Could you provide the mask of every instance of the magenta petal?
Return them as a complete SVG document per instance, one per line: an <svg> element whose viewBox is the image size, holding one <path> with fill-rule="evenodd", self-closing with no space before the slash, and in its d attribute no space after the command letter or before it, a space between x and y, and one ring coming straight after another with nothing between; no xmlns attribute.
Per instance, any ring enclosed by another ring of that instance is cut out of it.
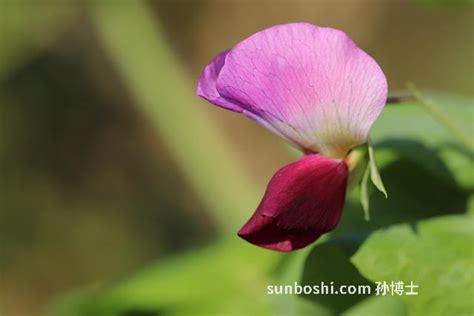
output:
<svg viewBox="0 0 474 316"><path fill-rule="evenodd" d="M216 88L216 83L220 72L225 63L225 59L229 51L227 50L222 52L218 55L206 66L199 79L197 90L196 92L198 96L200 96L212 103L219 106L232 111L239 112L239 113L243 111L243 109L239 107L239 105L232 102L220 96Z"/></svg>
<svg viewBox="0 0 474 316"><path fill-rule="evenodd" d="M323 234L333 229L339 221L344 205L348 174L348 169L345 162L331 159L318 154L307 155L295 162L289 164L279 170L272 178L269 183L265 194L259 206L251 218L239 231L238 235L251 243L267 249L286 252L304 247L318 239Z"/></svg>
<svg viewBox="0 0 474 316"><path fill-rule="evenodd" d="M302 149L323 154L330 157L343 158L351 148L366 142L370 128L383 109L387 95L387 82L385 76L375 60L358 47L345 33L335 29L320 27L306 23L292 23L274 26L259 32L242 41L229 51L224 59L220 54L209 67L214 67L218 72L206 70L202 77L207 78L212 84L212 93L208 91L206 98L216 105L239 112L247 111L253 115L247 115L266 127Z"/></svg>
<svg viewBox="0 0 474 316"><path fill-rule="evenodd" d="M288 142L296 147L300 147L299 144L292 140L268 123L263 112L257 109L253 111L246 109L237 101L223 97L218 92L216 87L218 78L225 63L226 57L230 50L226 50L215 57L205 68L200 76L196 93L197 95L218 106L235 112L241 113L257 122L271 131L284 139Z"/></svg>

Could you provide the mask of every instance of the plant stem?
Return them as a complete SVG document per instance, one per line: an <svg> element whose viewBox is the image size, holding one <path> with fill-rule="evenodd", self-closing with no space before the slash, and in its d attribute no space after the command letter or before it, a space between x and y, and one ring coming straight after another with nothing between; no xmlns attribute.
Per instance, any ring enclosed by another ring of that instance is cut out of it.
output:
<svg viewBox="0 0 474 316"><path fill-rule="evenodd" d="M416 100L416 97L413 95L401 95L399 96L389 96L387 99L386 103L389 104L394 104L399 103L408 102Z"/></svg>
<svg viewBox="0 0 474 316"><path fill-rule="evenodd" d="M93 20L97 29L97 33L105 50L136 103L149 120L166 145L165 152L170 153L182 171L183 175L218 226L222 231L237 230L256 205L260 191L252 180L248 170L242 166L241 162L218 126L206 113L206 105L200 104L199 99L194 93L195 89L188 79L169 47L158 24L144 1L93 1L92 6ZM180 192L170 192L176 199L180 199Z"/></svg>

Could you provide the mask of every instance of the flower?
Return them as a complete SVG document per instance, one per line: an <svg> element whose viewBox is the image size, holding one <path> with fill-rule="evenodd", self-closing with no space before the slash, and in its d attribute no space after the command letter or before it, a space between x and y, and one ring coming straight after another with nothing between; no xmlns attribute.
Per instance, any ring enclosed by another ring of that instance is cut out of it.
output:
<svg viewBox="0 0 474 316"><path fill-rule="evenodd" d="M215 57L205 68L199 80L197 94L215 105L247 116L281 137L304 153L302 158L281 168L270 180L265 195L254 214L238 233L244 239L258 246L279 251L290 251L305 247L336 226L343 210L350 163L347 157L351 149L367 142L369 130L383 109L387 98L387 81L377 62L362 50L343 32L332 28L320 27L307 23L291 23L271 27L253 35Z"/></svg>

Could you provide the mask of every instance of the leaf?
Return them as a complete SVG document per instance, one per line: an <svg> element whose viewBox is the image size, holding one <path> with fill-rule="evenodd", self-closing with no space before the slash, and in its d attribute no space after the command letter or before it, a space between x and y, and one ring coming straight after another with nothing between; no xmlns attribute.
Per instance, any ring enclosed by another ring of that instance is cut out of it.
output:
<svg viewBox="0 0 474 316"><path fill-rule="evenodd" d="M371 130L371 138L374 143L389 138L405 138L422 142L427 145L439 145L448 142L459 142L453 136L450 131L425 110L419 101L411 101L387 106L374 124ZM434 101L436 107L446 115L461 129L467 134L474 135L474 127L472 123L472 118L474 115L473 98L446 93L427 91L423 91L423 95L427 96Z"/></svg>
<svg viewBox="0 0 474 316"><path fill-rule="evenodd" d="M472 151L474 150L474 143L472 139L472 133L470 136L456 120L449 115L449 112L443 110L434 100L434 99L421 92L411 83L409 83L408 87L418 100L418 104L428 113L455 136L458 141Z"/></svg>
<svg viewBox="0 0 474 316"><path fill-rule="evenodd" d="M331 316L331 311L324 307L324 306L313 301L309 301L297 295L275 295L271 297L275 315L288 316L311 315ZM304 264L308 255L313 250L309 247L287 254L283 256L281 261L274 273L273 284L282 285L292 285L297 280L301 280L303 273ZM326 239L325 235L318 241L320 242Z"/></svg>
<svg viewBox="0 0 474 316"><path fill-rule="evenodd" d="M371 296L358 304L354 306L343 314L345 316L362 316L373 315L396 316L407 316L407 312L404 303L400 301L397 297L385 296Z"/></svg>
<svg viewBox="0 0 474 316"><path fill-rule="evenodd" d="M369 161L366 166L360 184L360 200L364 213L364 219L369 222L370 218L369 205L369 195L368 180L370 175L371 182L376 186L376 188L380 191L385 194L385 198L388 198L387 193L378 170L375 159L373 148L369 139L367 146L369 158Z"/></svg>
<svg viewBox="0 0 474 316"><path fill-rule="evenodd" d="M364 209L364 217L366 221L370 221L369 204L369 188L368 188L370 169L370 165L368 165L365 169L364 175L360 184L360 203L362 206L363 211Z"/></svg>
<svg viewBox="0 0 474 316"><path fill-rule="evenodd" d="M459 142L448 129L437 121L433 116L426 112L419 102L406 102L387 106L371 129L371 139L378 147L381 142L395 141L401 144L407 141L419 144L432 152L436 152L449 171L450 176L454 176L455 182L465 188L474 188L474 178L470 175L474 172L473 153ZM456 95L436 92L422 92L435 101L436 106L441 110L467 134L474 138L474 126L473 122L474 112L473 99ZM377 149L377 162L381 167L385 163ZM418 156L419 165L423 167L424 156ZM392 155L392 161L397 158ZM411 150L406 148L405 152Z"/></svg>
<svg viewBox="0 0 474 316"><path fill-rule="evenodd" d="M315 246L308 255L305 262L304 271L301 281L301 285L321 285L323 281L328 286L333 285L336 291L339 285L371 286L372 283L360 274L349 259L351 255L359 245L360 239L335 239L328 242ZM356 295L330 295L318 294L320 295L310 294L306 295L302 294L301 296L317 304L325 307L335 315L338 315L350 307L369 296L362 294Z"/></svg>
<svg viewBox="0 0 474 316"><path fill-rule="evenodd" d="M405 222L411 222L441 215L463 213L468 209L468 202L473 190L461 188L453 178L452 174L448 169L446 174L442 173L434 173L431 169L424 166L426 164L446 169L447 167L436 151L430 151L426 161L417 160L415 156L400 155L396 149L387 147L391 144L386 143L378 147L377 157L382 163L381 173L385 182L390 189L390 198L386 199L382 194L369 194L369 203L371 211L370 223L366 221L360 215L363 211L360 201L360 192L356 190L349 194L341 220L335 230L331 232L332 236L350 233L366 233L384 226Z"/></svg>
<svg viewBox="0 0 474 316"><path fill-rule="evenodd" d="M363 176L360 187L360 199L364 212L364 217L366 221L370 221L369 204L368 181L370 172L370 165L367 165L366 169Z"/></svg>
<svg viewBox="0 0 474 316"><path fill-rule="evenodd" d="M472 249L474 237L473 215L455 215L439 217L418 223L416 232L407 224L398 225L375 232L368 239L351 259L360 272L371 281L402 281L418 285L419 296L401 296L400 298L405 304L410 315L470 315L474 309L474 302L472 298L474 291L474 259Z"/></svg>
<svg viewBox="0 0 474 316"><path fill-rule="evenodd" d="M349 192L358 187L367 167L368 161L367 144L363 144L351 150L347 158L346 158L349 162L349 173L348 186L347 191Z"/></svg>
<svg viewBox="0 0 474 316"><path fill-rule="evenodd" d="M272 305L266 292L266 287L270 282L269 273L274 267L281 255L275 252L263 251L259 248L244 243L236 239L230 241L221 242L203 249L165 260L159 262L119 282L104 291L96 290L86 291L64 300L57 305L53 307L53 315L79 315L83 316L125 315L134 311L146 311L169 315L204 315L208 314L259 315L272 315Z"/></svg>
<svg viewBox="0 0 474 316"><path fill-rule="evenodd" d="M388 153L394 155L390 158L400 159L402 157L418 164L420 168L421 168L442 181L448 182L453 185L457 185L452 173L447 167L444 161L438 152L434 149L419 142L411 140L391 139L377 143L377 153L380 158L382 152L384 153L386 158ZM384 163L388 163L385 159Z"/></svg>
<svg viewBox="0 0 474 316"><path fill-rule="evenodd" d="M369 139L368 144L369 161L370 169L370 177L372 182L378 190L384 194L386 199L388 196L379 172L377 166L374 154L374 151L371 143Z"/></svg>

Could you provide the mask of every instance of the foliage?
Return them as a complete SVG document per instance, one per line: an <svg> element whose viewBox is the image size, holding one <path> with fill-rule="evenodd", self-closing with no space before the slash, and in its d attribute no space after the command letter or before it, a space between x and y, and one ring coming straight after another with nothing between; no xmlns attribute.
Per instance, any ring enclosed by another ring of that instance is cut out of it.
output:
<svg viewBox="0 0 474 316"><path fill-rule="evenodd" d="M474 107L471 99L446 93L416 90L418 101L387 106L371 132L370 161L362 177L362 187L348 194L346 208L341 222L335 230L312 247L288 255L265 251L247 244L233 234L245 218L244 212L255 206L262 190L255 185L249 172L235 156L234 150L224 139L218 127L196 103L190 83L167 45L160 29L141 1L114 4L95 0L89 9L105 52L139 108L150 121L199 198L212 215L222 234L217 240L203 248L166 258L115 282L77 291L59 300L50 310L56 315L96 316L119 315L201 315L215 314L238 315L375 315L467 315L473 312L473 270L474 158L471 144L474 133ZM317 284L323 281L350 284L372 284L384 280L400 280L420 284L418 297L406 297L294 295L270 296L265 293L268 284ZM38 14L38 20L16 21L17 17L28 16L22 11L0 20L0 27L7 25L14 31L2 42L6 62L0 61L0 76L30 54L30 30L47 20L51 22L41 30L47 34L53 27L64 8L60 6L49 13L51 18ZM367 222L362 215L369 205L372 211L371 221ZM373 193L374 187L368 185L369 180L388 197Z"/></svg>
<svg viewBox="0 0 474 316"><path fill-rule="evenodd" d="M374 282L383 280L402 281L406 284L412 282L420 287L416 290L419 296L399 296L410 315L471 315L474 308L474 303L471 298L474 294L474 261L472 247L474 240L473 219L472 215L459 215L455 216L444 216L420 222L415 229L406 224L397 225L373 233L352 258L352 261L362 274Z"/></svg>
<svg viewBox="0 0 474 316"><path fill-rule="evenodd" d="M85 292L72 296L56 306L56 312L83 315L107 315L151 313L167 315L205 314L209 313L271 315L304 315L308 314L335 315L342 313L349 315L421 315L428 309L431 315L468 314L471 310L473 254L467 250L473 243L473 217L468 215L444 215L465 213L472 202L472 152L423 107L415 102L389 106L373 128L372 135L374 146L372 161L376 160L391 198L387 199L381 195L370 195L370 189L365 193L375 214L369 223L362 219L357 189L349 195L342 221L329 239L322 239L313 248L286 255L275 254L253 248L237 240L218 243L203 250L172 258L105 289ZM403 297L306 295L298 296L270 296L265 293L267 284L292 284L296 279L302 284L317 284L322 281L349 284L372 284L377 281L412 281L420 286L419 297ZM435 99L446 117L468 133L472 133L470 121L473 111L471 99L430 92L430 97ZM409 225L418 221L415 232Z"/></svg>

